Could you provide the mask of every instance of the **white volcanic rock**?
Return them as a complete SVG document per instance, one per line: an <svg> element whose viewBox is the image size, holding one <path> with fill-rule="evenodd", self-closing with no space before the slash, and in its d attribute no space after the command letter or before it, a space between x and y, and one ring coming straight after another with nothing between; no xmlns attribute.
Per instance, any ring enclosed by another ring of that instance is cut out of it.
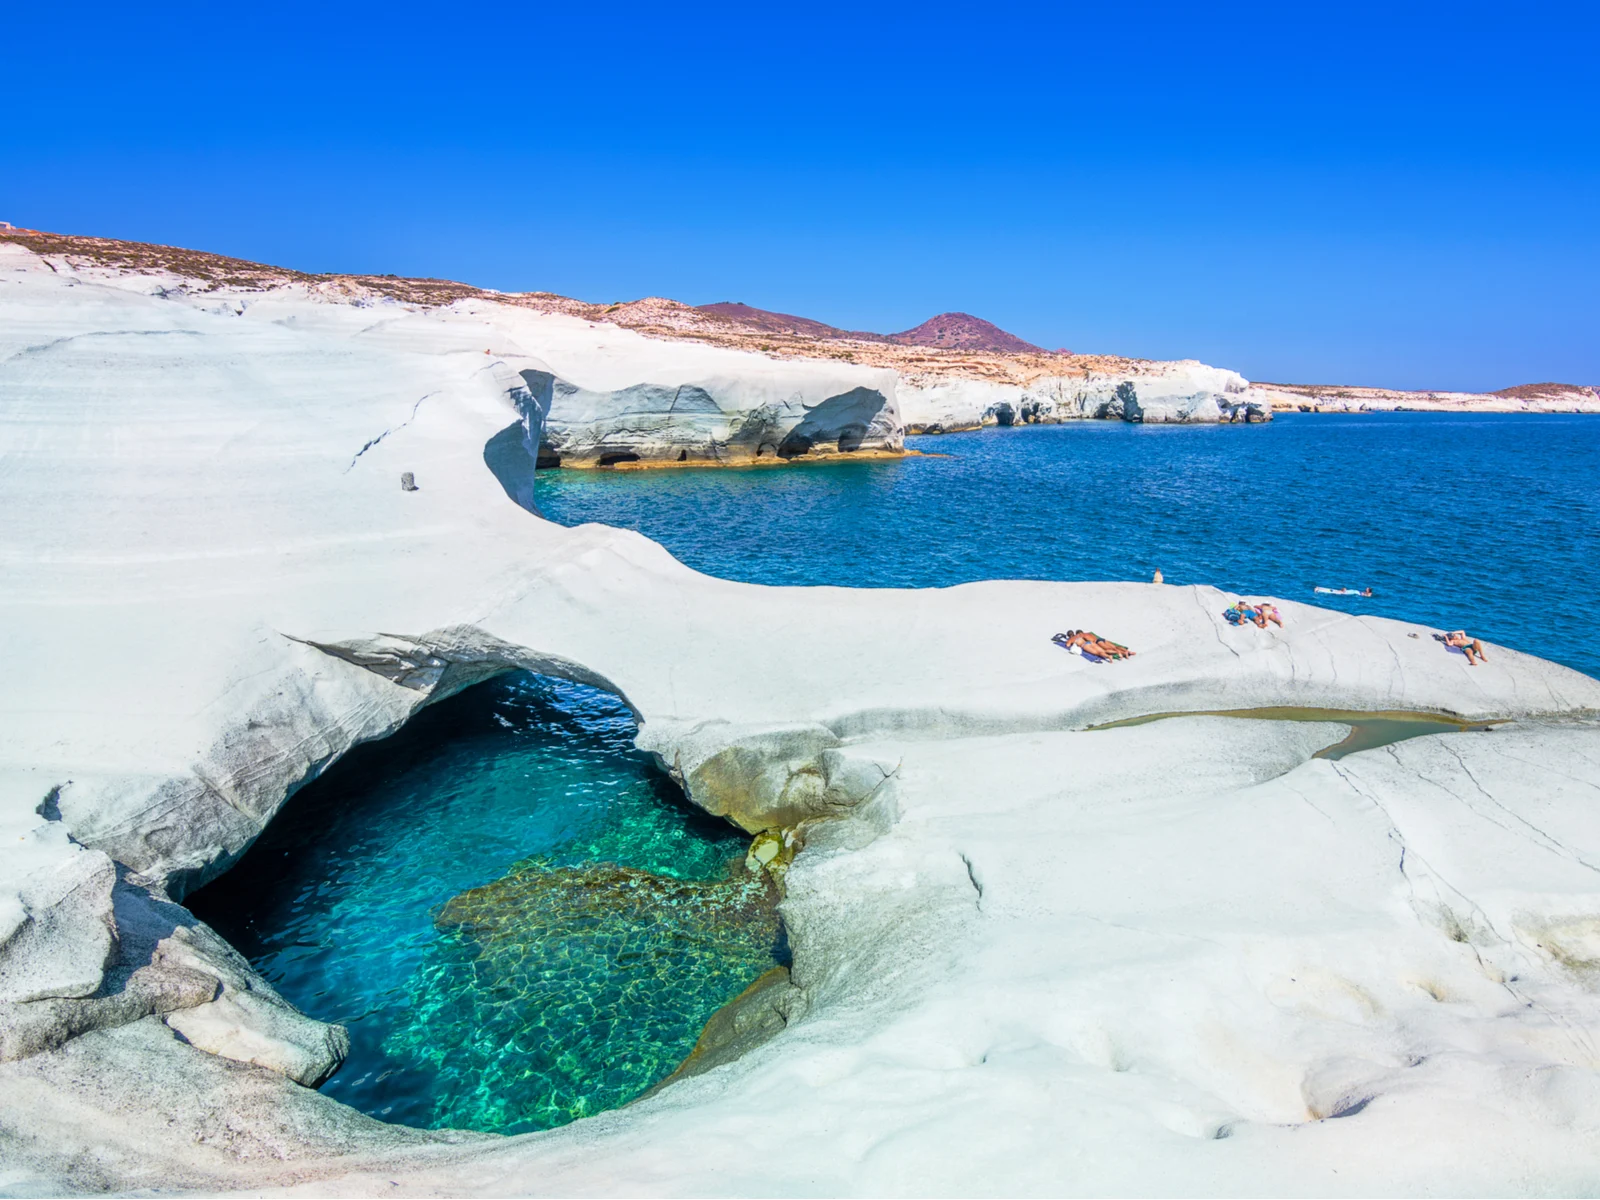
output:
<svg viewBox="0 0 1600 1200"><path fill-rule="evenodd" d="M0 1188L34 1191L302 1187L312 1192L584 1193L1578 1191L1595 1178L1599 1003L1589 975L1600 920L1595 741L1600 681L1497 646L1473 669L1412 626L1281 601L1286 630L1229 627L1217 589L1133 584L990 583L927 591L755 587L698 576L640 535L593 525L565 530L528 512L540 370L602 393L665 377L655 341L477 301L439 310L345 302L304 289L194 296L112 273L50 271L25 252L0 247L0 602L12 649L0 689L0 825L26 854L0 859L0 891L32 914L33 883L89 854L117 861L115 952L107 957L101 891L60 887L63 961L17 957L76 994L13 1001L0 1015ZM389 734L420 706L513 667L610 686L639 714L640 739L704 806L752 828L801 822L809 845L790 869L786 910L795 960L786 1029L763 1047L635 1105L549 1133L500 1140L410 1132L369 1121L305 1087L337 1060L342 1035L287 1008L175 900L231 863L292 793L356 743ZM1330 762L1310 756L1342 727L1193 717L1089 733L1085 726L1147 714L1269 706L1439 712L1523 720L1517 729L1446 735ZM1059 652L1050 634L1088 626L1138 649L1132 661L1102 666Z"/></svg>
<svg viewBox="0 0 1600 1200"><path fill-rule="evenodd" d="M1181 362L1140 364L1141 370L1122 374L1094 371L1065 376L1045 376L1024 385L945 376L911 377L902 381L898 392L902 417L909 433L947 432L997 424L1052 423L1084 419L1114 419L1153 423L1206 423L1271 420L1271 406L1251 399L1246 381L1235 372L1186 360Z"/></svg>
<svg viewBox="0 0 1600 1200"><path fill-rule="evenodd" d="M1591 863L1600 852L1600 730L1538 727L1443 735L1331 762L1310 756L1343 735L1344 726L1193 717L1116 730L865 742L861 751L894 761L895 826L865 846L819 836L789 871L785 917L799 947L794 976L806 1008L779 1038L714 1073L678 1083L627 1111L481 1151L466 1165L410 1159L403 1177L417 1190L893 1194L1348 1194L1501 1191L1542 1194L1580 1192L1599 1166L1596 1069L1590 1044L1598 1013L1586 958L1567 963L1548 929L1590 938L1600 893ZM338 1194L370 1194L394 1174L377 1164L338 1181ZM1528 914L1564 913L1556 927Z"/></svg>
<svg viewBox="0 0 1600 1200"><path fill-rule="evenodd" d="M265 999L258 976L248 986L225 990L212 1001L167 1013L165 1023L181 1035L188 1044L221 1057L273 1070L300 1084L315 1087L331 1076L349 1052L349 1040L347 1030L312 1020L274 995Z"/></svg>
<svg viewBox="0 0 1600 1200"><path fill-rule="evenodd" d="M551 399L546 418L544 450L548 466L602 466L630 462L659 462L734 465L744 462L866 451L899 452L903 437L894 400L894 372L838 369L811 363L777 363L752 355L743 373L668 383L642 383L612 391L596 391L557 377L550 380Z"/></svg>
<svg viewBox="0 0 1600 1200"><path fill-rule="evenodd" d="M1491 393L1436 391L1425 392L1355 386L1321 386L1260 383L1251 385L1248 396L1249 401L1281 411L1347 412L1392 411L1584 413L1600 413L1600 388L1550 383L1525 385Z"/></svg>
<svg viewBox="0 0 1600 1200"><path fill-rule="evenodd" d="M492 333L496 355L510 345L536 357L539 368L524 375L544 416L543 456L547 465L590 467L634 462L737 465L745 462L856 453L900 453L903 435L896 399L895 372L821 360L774 360L763 355L688 342L652 339L619 327L474 300L452 306L451 318L481 321Z"/></svg>

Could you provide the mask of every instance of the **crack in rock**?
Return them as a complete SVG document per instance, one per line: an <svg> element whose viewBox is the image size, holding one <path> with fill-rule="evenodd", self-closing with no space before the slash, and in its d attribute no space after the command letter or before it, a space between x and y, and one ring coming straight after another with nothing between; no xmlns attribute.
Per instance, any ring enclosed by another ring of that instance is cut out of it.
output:
<svg viewBox="0 0 1600 1200"><path fill-rule="evenodd" d="M352 458L344 473L348 474L360 457L394 433L406 427L414 421L421 404L426 400L438 394L438 392L430 392L417 399L409 417L399 424L387 429L367 442Z"/></svg>

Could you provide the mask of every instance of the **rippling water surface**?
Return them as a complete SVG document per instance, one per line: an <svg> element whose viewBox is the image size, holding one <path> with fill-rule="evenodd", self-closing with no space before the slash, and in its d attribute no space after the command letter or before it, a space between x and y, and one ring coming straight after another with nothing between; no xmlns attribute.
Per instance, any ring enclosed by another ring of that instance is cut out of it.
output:
<svg viewBox="0 0 1600 1200"><path fill-rule="evenodd" d="M1169 427L1087 422L908 439L913 448L950 457L774 468L548 473L539 476L537 500L547 517L568 524L594 520L638 529L700 571L747 582L860 586L940 586L983 579L1147 580L1158 566L1169 583L1199 583L1457 628L1600 676L1600 417L1576 415L1288 414L1265 426ZM1372 599L1313 595L1315 585L1373 587Z"/></svg>
<svg viewBox="0 0 1600 1200"><path fill-rule="evenodd" d="M422 712L390 740L360 748L298 794L234 870L190 898L190 907L240 949L287 998L312 1016L349 1025L351 1057L322 1090L375 1116L412 1125L510 1132L549 1127L629 1101L673 1070L691 1050L709 1015L786 956L767 885L743 869L747 837L692 808L632 744L635 724L616 696L559 681L520 674L493 681Z"/></svg>

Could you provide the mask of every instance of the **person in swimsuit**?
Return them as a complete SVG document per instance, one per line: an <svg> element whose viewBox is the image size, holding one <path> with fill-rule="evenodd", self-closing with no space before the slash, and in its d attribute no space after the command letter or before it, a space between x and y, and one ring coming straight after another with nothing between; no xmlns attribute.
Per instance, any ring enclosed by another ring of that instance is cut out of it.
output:
<svg viewBox="0 0 1600 1200"><path fill-rule="evenodd" d="M1470 637L1463 629L1447 633L1442 639L1446 645L1461 649L1469 664L1475 666L1474 655L1481 661L1487 661L1480 640Z"/></svg>
<svg viewBox="0 0 1600 1200"><path fill-rule="evenodd" d="M1121 645L1101 638L1089 631L1073 630L1064 635L1058 635L1052 640L1069 651L1076 647L1082 651L1104 659L1113 660L1132 656L1134 652Z"/></svg>
<svg viewBox="0 0 1600 1200"><path fill-rule="evenodd" d="M1056 643L1069 651L1075 648L1083 649L1098 644L1095 636L1087 631L1071 630L1063 635L1059 634L1053 639Z"/></svg>
<svg viewBox="0 0 1600 1200"><path fill-rule="evenodd" d="M1100 637L1096 634L1085 632L1090 641L1084 644L1084 648L1099 657L1116 660L1133 656L1134 652L1125 646Z"/></svg>
<svg viewBox="0 0 1600 1200"><path fill-rule="evenodd" d="M1263 602L1253 606L1254 613L1253 620L1260 628L1266 628L1269 621L1283 628L1283 622L1276 606L1269 603Z"/></svg>

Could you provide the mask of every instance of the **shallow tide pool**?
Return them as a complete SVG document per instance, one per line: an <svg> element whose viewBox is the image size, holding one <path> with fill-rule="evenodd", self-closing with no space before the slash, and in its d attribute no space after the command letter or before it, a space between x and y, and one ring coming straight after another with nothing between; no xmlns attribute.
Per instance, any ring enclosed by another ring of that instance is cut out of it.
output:
<svg viewBox="0 0 1600 1200"><path fill-rule="evenodd" d="M744 870L747 836L694 808L632 743L636 726L617 696L537 675L494 680L419 713L395 737L356 750L293 798L237 866L187 901L303 1012L350 1027L351 1055L322 1091L376 1117L417 1126L514 1132L550 1127L630 1101L678 1067L714 1011L788 956L768 883Z"/></svg>

